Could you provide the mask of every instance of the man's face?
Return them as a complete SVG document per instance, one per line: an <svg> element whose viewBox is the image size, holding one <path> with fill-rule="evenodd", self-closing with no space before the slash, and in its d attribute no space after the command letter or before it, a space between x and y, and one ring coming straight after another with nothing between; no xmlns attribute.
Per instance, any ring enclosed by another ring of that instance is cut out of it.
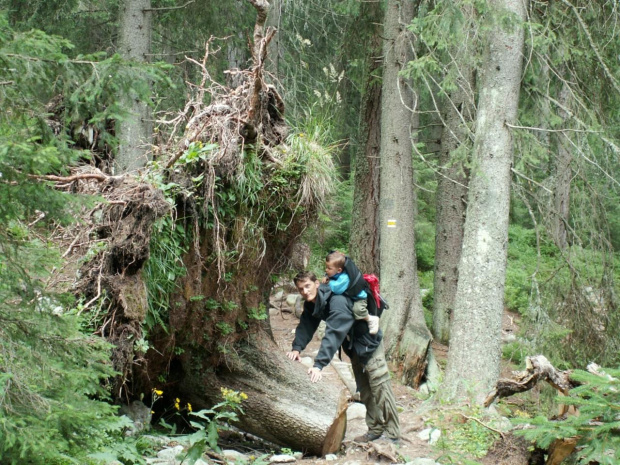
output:
<svg viewBox="0 0 620 465"><path fill-rule="evenodd" d="M308 279L306 280L297 282L296 285L297 289L302 297L303 300L309 302L313 302L316 298L318 290L320 284L319 280L315 281Z"/></svg>
<svg viewBox="0 0 620 465"><path fill-rule="evenodd" d="M340 273L342 272L342 268L338 267L333 263L329 262L326 262L325 271L327 275L327 276L332 277L336 274Z"/></svg>

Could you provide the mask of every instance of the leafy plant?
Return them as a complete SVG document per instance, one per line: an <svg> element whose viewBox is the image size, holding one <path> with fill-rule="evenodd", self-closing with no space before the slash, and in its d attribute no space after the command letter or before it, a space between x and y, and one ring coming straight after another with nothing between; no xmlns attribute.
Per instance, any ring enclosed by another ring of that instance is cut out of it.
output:
<svg viewBox="0 0 620 465"><path fill-rule="evenodd" d="M234 332L234 328L230 327L232 326L226 322L222 321L221 321L216 324L217 330L224 336L228 335Z"/></svg>
<svg viewBox="0 0 620 465"><path fill-rule="evenodd" d="M190 443L190 447L185 457L183 464L187 460L189 465L193 465L202 455L206 447L218 452L220 451L218 444L219 434L219 429L225 429L227 424L238 420L238 414L243 412L241 405L243 401L248 398L246 394L242 392L232 390L222 387L221 390L223 400L210 409L205 409L195 412L190 412L190 416L196 417L201 420L193 421L189 422L197 431L188 437Z"/></svg>
<svg viewBox="0 0 620 465"><path fill-rule="evenodd" d="M150 255L144 267L144 274L148 295L148 310L145 324L148 330L158 325L167 331L167 319L169 308L169 297L178 288L177 279L186 273L182 258L187 249L190 238L182 224L173 220L171 216L166 216L157 222L153 227L153 233L150 244ZM205 297L196 295L194 300Z"/></svg>
<svg viewBox="0 0 620 465"><path fill-rule="evenodd" d="M266 308L264 304L260 304L258 308L252 307L248 309L248 318L258 320L264 320L268 318L268 314L266 310Z"/></svg>

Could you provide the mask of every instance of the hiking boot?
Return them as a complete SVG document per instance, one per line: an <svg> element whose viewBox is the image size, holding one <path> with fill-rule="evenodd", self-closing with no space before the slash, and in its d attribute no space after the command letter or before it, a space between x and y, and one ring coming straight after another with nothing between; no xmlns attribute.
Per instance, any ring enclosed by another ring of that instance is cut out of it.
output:
<svg viewBox="0 0 620 465"><path fill-rule="evenodd" d="M369 432L366 433L360 436L354 438L353 441L356 442L361 443L370 442L380 438L382 434L373 433L369 431Z"/></svg>
<svg viewBox="0 0 620 465"><path fill-rule="evenodd" d="M373 335L378 333L379 329L379 321L380 321L379 317L371 315L369 315L368 325L369 329L369 333Z"/></svg>

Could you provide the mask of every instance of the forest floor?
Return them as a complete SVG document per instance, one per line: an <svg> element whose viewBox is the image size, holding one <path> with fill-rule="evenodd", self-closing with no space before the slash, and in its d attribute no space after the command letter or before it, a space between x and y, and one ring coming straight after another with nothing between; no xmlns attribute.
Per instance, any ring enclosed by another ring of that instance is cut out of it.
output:
<svg viewBox="0 0 620 465"><path fill-rule="evenodd" d="M334 458L305 457L296 462L302 464L353 465L371 463L413 463L424 465L455 463L454 459L448 460L445 454L450 452L431 445L428 439L423 437L422 431L429 429L441 414L438 407L428 401L416 390L403 385L393 378L392 385L397 402L401 426L402 440L397 448L383 438L368 444L357 443L352 439L368 431L364 419L365 409L362 403L352 402L348 410L347 429L340 453ZM294 306L286 305L286 294L274 305L273 298L270 313L271 327L276 341L283 352L290 351L295 329L299 321L295 314ZM478 459L478 463L485 465L519 465L528 463L522 442L511 435L503 435L503 438L486 457ZM324 375L321 383L328 383L338 390L346 389L341 374L349 369L346 357L343 353L343 364L334 362L323 370ZM308 363L316 354L320 345L318 331L309 345L302 354L302 359L309 356ZM433 349L440 366L444 366L448 350L446 346L433 343ZM514 316L505 315L503 334L516 333L516 326ZM338 374L333 365L340 367ZM289 301L293 298L289 293Z"/></svg>

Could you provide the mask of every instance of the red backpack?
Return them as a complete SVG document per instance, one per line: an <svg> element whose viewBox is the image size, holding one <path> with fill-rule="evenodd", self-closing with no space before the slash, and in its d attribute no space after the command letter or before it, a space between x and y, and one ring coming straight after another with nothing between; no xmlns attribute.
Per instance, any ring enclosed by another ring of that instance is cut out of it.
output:
<svg viewBox="0 0 620 465"><path fill-rule="evenodd" d="M373 274L364 274L363 277L367 284L371 295L367 300L368 304L368 310L369 314L374 315L380 317L385 309L389 308L387 302L381 297L380 292L379 280L377 276Z"/></svg>

